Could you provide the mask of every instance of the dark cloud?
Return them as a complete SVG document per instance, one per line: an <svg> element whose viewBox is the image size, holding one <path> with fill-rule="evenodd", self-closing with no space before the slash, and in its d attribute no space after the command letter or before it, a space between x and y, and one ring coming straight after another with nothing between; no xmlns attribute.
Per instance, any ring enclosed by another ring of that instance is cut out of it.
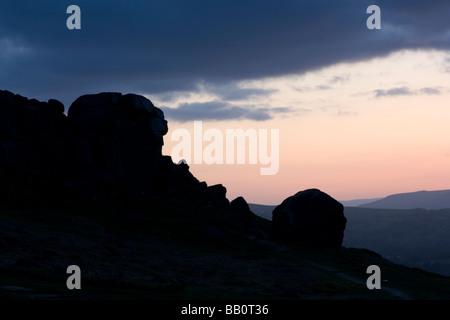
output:
<svg viewBox="0 0 450 320"><path fill-rule="evenodd" d="M74 2L61 0L1 0L0 8L0 88L43 100L55 97L68 104L81 94L103 91L135 92L154 95L188 91L199 91L199 83L207 83L213 87L219 87L242 80L301 73L341 62L352 62L385 55L400 49L449 49L449 31L450 1L444 0L427 1L423 0L342 0L301 1L273 0L229 0L225 1L147 0L121 1L77 0L76 4L81 8L82 30L67 30L66 25L66 8ZM265 90L231 88L216 91L220 99L244 99L249 96L268 94ZM368 30L366 26L366 8L372 4L380 5L382 12L382 30Z"/></svg>
<svg viewBox="0 0 450 320"><path fill-rule="evenodd" d="M312 90L312 88L307 86L299 87L291 86L292 88L293 89L298 92L308 92Z"/></svg>
<svg viewBox="0 0 450 320"><path fill-rule="evenodd" d="M400 87L398 88L392 88L387 90L383 90L379 89L378 90L374 90L375 96L376 97L395 96L409 95L413 95L414 93L409 88L405 87Z"/></svg>
<svg viewBox="0 0 450 320"><path fill-rule="evenodd" d="M332 89L332 87L327 85L320 85L316 86L316 89L321 91L328 90Z"/></svg>
<svg viewBox="0 0 450 320"><path fill-rule="evenodd" d="M444 65L442 67L443 71L447 73L450 73L450 58L448 55L445 59Z"/></svg>
<svg viewBox="0 0 450 320"><path fill-rule="evenodd" d="M198 120L212 120L216 121L238 119L246 119L260 121L272 119L272 114L292 113L291 109L286 107L270 108L264 108L252 106L240 106L221 101L208 101L210 102L198 103L186 103L180 104L177 108L161 107L168 119L182 122Z"/></svg>
<svg viewBox="0 0 450 320"><path fill-rule="evenodd" d="M171 91L162 93L158 93L157 100L164 102L171 102L178 99L187 98L194 92L199 93L207 93L205 94L216 96L218 100L225 101L231 101L246 100L250 98L261 97L263 98L268 96L273 93L279 91L275 89L247 88L241 87L238 83L234 82L226 83L219 85L206 83L203 81L198 83L194 90L186 91Z"/></svg>
<svg viewBox="0 0 450 320"><path fill-rule="evenodd" d="M428 87L420 89L420 92L423 93L431 95L436 95L441 94L441 90L437 88L433 88Z"/></svg>
<svg viewBox="0 0 450 320"><path fill-rule="evenodd" d="M420 94L435 95L440 94L441 92L440 88L435 88L427 87L416 90L412 90L407 87L399 87L397 88L392 88L387 90L383 90L379 89L378 90L374 90L375 96L376 98L388 96L403 96Z"/></svg>
<svg viewBox="0 0 450 320"><path fill-rule="evenodd" d="M205 84L202 86L204 90L211 94L217 95L220 100L232 101L241 100L245 100L252 97L263 96L267 96L277 91L278 90L272 89L247 88L240 87L236 82L231 82L221 85Z"/></svg>
<svg viewBox="0 0 450 320"><path fill-rule="evenodd" d="M277 107L269 109L271 111L269 112L278 113L291 113L293 112L292 108L286 107ZM311 111L308 109L301 109L296 111L301 111L305 112L306 111Z"/></svg>
<svg viewBox="0 0 450 320"><path fill-rule="evenodd" d="M337 84L345 83L349 81L350 79L350 75L348 74L344 74L346 75L339 76L335 76L331 78L328 82L328 84L332 85Z"/></svg>
<svg viewBox="0 0 450 320"><path fill-rule="evenodd" d="M295 91L299 92L303 92L320 91L324 91L333 89L333 87L328 85L317 85L314 87L305 86L299 87L292 87Z"/></svg>

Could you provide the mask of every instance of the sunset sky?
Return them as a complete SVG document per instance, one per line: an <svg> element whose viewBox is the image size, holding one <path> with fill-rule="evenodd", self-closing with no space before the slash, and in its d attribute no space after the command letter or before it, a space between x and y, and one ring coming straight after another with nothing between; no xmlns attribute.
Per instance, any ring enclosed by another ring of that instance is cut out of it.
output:
<svg viewBox="0 0 450 320"><path fill-rule="evenodd" d="M79 95L107 91L131 92L145 95L164 112L170 125L162 153L170 155L177 142L170 139L177 129L185 129L193 134L194 121L202 121L203 130L216 129L225 135L226 129L277 129L279 133L279 169L276 175L260 175L261 165L217 164L190 164L193 175L210 185L220 183L227 187L229 200L241 195L250 203L277 204L287 197L307 188L318 188L339 200L382 197L390 194L422 190L450 189L450 2L414 0L370 1L276 1L272 0L190 1L116 1L5 1L0 2L0 89L43 100L58 98L68 107ZM381 8L381 30L370 30L366 28L367 6L375 4ZM76 3L81 9L81 30L68 30L66 7Z"/></svg>
<svg viewBox="0 0 450 320"><path fill-rule="evenodd" d="M360 198L382 197L394 193L422 190L450 189L450 109L448 103L450 97L449 74L446 66L449 55L442 51L402 51L380 59L373 59L359 63L339 64L301 75L269 78L237 84L246 88L272 90L269 94L236 101L232 103L287 108L293 111L286 115L280 115L266 121L247 120L203 121L203 128L218 128L224 133L227 128L255 128L280 129L280 165L278 174L271 176L260 176L260 165L191 165L192 172L200 179L213 183L223 183L232 197L242 194L250 201L275 205L289 195L306 188L315 187L325 191L341 200ZM169 116L169 130L164 151L168 155L178 142L170 142L171 132L179 128L185 128L193 133L193 122L172 122ZM200 95L184 96L172 102L173 106L182 102L211 101L218 98L206 92ZM167 103L153 99L161 106ZM204 147L210 143L205 141Z"/></svg>

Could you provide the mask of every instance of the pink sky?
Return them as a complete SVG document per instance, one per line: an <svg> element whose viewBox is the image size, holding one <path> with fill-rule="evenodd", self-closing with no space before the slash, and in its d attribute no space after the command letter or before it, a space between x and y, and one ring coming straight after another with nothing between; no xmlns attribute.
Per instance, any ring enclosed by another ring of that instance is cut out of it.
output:
<svg viewBox="0 0 450 320"><path fill-rule="evenodd" d="M203 121L204 130L215 128L225 135L226 129L279 129L279 170L276 175L260 176L260 164L252 165L225 164L221 165L194 164L190 165L192 173L201 181L206 181L209 185L220 183L227 187L229 200L241 195L250 203L278 204L287 197L307 188L318 188L339 200L382 197L390 194L422 190L450 189L450 120L449 53L441 51L404 51L386 57L350 64L339 64L314 72L284 77L242 82L238 85L244 88L275 89L273 93L268 96L234 102L262 106L269 108L287 107L294 111L288 116L279 116L267 121ZM169 119L169 132L165 138L164 154L170 154L177 142L171 141L171 134L179 128L184 128L193 133L193 122L176 122ZM202 93L181 95L173 105L183 102L213 101L215 97L206 90ZM150 97L153 102L158 105L157 97Z"/></svg>

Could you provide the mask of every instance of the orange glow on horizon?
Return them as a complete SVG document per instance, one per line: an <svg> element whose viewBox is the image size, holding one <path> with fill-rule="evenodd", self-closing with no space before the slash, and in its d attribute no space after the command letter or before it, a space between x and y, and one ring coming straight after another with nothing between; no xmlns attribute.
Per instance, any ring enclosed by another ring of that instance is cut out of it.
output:
<svg viewBox="0 0 450 320"><path fill-rule="evenodd" d="M279 173L272 176L261 176L259 171L260 165L191 165L191 171L200 181L205 181L210 185L220 183L227 187L229 200L242 195L249 203L278 204L287 197L307 188L318 188L339 200L383 197L390 194L423 190L450 189L450 127L447 122L450 117L450 109L447 105L450 97L450 87L446 87L450 76L443 68L448 53L432 51L418 52L401 52L385 58L351 64L343 64L303 75L242 83L246 87L275 89L271 96L255 98L253 104L274 107L289 107L293 112L285 115L281 114L268 121L236 120L228 121L203 121L205 128L215 128L223 132L227 129L279 129L280 137ZM170 141L171 132L179 128L192 129L192 122L181 123L168 119L170 131L165 137L164 154L170 154L175 142ZM348 80L332 85L327 81L337 74ZM320 84L328 84L329 90L318 89ZM215 99L204 94L203 101Z"/></svg>

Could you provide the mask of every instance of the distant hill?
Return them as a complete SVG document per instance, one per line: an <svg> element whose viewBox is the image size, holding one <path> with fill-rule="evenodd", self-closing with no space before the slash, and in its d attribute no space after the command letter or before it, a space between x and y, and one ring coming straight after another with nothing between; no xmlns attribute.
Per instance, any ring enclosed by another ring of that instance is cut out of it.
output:
<svg viewBox="0 0 450 320"><path fill-rule="evenodd" d="M272 220L272 211L275 209L276 205L265 205L253 204L249 204L250 210L257 215L266 219L271 220Z"/></svg>
<svg viewBox="0 0 450 320"><path fill-rule="evenodd" d="M373 202L360 205L360 207L368 208L391 209L410 209L421 208L429 210L450 208L450 190L441 190L437 191L422 191L407 193L395 194Z"/></svg>
<svg viewBox="0 0 450 320"><path fill-rule="evenodd" d="M377 201L382 199L384 198L372 198L370 199L359 199L343 201L338 201L341 203L346 207L355 207L363 205Z"/></svg>
<svg viewBox="0 0 450 320"><path fill-rule="evenodd" d="M379 209L356 207L346 207L344 212L347 222L343 244L345 247L364 248L376 251L391 261L411 267L417 267L429 271L450 275L450 239L449 235L450 225L450 209L431 210L419 209Z"/></svg>

